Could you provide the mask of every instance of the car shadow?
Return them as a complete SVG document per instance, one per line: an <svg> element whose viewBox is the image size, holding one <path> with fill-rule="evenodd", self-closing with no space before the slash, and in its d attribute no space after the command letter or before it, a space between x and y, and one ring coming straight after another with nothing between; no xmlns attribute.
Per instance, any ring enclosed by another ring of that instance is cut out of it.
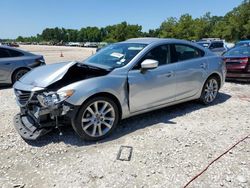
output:
<svg viewBox="0 0 250 188"><path fill-rule="evenodd" d="M12 85L10 84L0 84L0 90L9 89L13 88L12 87Z"/></svg>
<svg viewBox="0 0 250 188"><path fill-rule="evenodd" d="M245 85L249 85L250 84L250 80L238 80L230 79L226 79L226 82L231 83Z"/></svg>
<svg viewBox="0 0 250 188"><path fill-rule="evenodd" d="M42 147L51 143L55 143L64 142L65 144L77 146L82 147L80 146L85 146L104 143L115 140L138 130L141 129L152 126L159 123L164 123L170 126L177 123L171 120L174 118L185 115L194 111L205 108L209 108L211 106L224 103L232 97L229 95L224 93L220 93L214 103L210 105L206 106L196 101L192 101L164 108L146 113L132 117L122 121L118 124L117 129L107 138L98 142L92 142L83 140L76 134L71 126L66 126L60 128L62 135L58 134L61 132L57 129L54 129L53 131L34 141L25 141L30 145L36 147Z"/></svg>

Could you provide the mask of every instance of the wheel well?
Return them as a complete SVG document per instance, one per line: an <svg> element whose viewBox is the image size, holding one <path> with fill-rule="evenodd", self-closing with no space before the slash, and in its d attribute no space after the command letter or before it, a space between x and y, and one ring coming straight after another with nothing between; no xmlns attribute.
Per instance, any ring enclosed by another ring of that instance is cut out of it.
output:
<svg viewBox="0 0 250 188"><path fill-rule="evenodd" d="M219 88L221 87L221 79L219 75L220 74L214 73L210 75L207 79L207 80L212 77L214 77L218 80Z"/></svg>
<svg viewBox="0 0 250 188"><path fill-rule="evenodd" d="M89 100L96 97L106 97L114 101L118 108L119 114L119 119L123 118L122 117L122 108L120 103L118 99L112 94L105 92L100 92L102 93L98 93L91 96L86 100L85 99L84 103Z"/></svg>
<svg viewBox="0 0 250 188"><path fill-rule="evenodd" d="M26 67L20 67L15 70L14 71L11 76L12 84L13 82L14 77L13 79L13 77L17 71L22 70L29 70L30 72L30 69Z"/></svg>

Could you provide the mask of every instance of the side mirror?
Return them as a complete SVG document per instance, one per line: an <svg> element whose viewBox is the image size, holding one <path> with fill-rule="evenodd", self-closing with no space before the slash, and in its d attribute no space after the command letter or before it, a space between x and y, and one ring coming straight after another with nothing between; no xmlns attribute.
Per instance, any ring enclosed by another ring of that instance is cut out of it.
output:
<svg viewBox="0 0 250 188"><path fill-rule="evenodd" d="M144 60L141 64L141 69L143 72L150 69L154 69L158 67L159 62L155 60L151 59L148 59Z"/></svg>

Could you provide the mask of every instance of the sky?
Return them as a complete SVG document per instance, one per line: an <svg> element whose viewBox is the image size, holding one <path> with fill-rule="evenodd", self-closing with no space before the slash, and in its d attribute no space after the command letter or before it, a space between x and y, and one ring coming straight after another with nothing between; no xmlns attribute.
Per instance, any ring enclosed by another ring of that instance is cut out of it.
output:
<svg viewBox="0 0 250 188"><path fill-rule="evenodd" d="M182 14L189 13L195 18L203 15L207 12L211 12L212 15L221 16L225 15L229 11L240 4L244 0L0 0L0 13L1 17L0 22L0 38L4 39L7 38L12 39L18 36L33 36L42 32L44 28L63 27L69 29L79 29L83 27L92 26L104 27L108 25L116 24L125 21L131 24L137 24L142 25L144 32L159 27L161 23L169 17L175 17L179 18Z"/></svg>

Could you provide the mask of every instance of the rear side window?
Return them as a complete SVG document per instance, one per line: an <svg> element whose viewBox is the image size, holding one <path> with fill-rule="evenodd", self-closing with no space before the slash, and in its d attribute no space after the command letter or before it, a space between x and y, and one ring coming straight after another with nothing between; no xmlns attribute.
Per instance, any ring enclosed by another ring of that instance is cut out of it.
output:
<svg viewBox="0 0 250 188"><path fill-rule="evenodd" d="M205 53L201 50L197 48L187 45L180 44L176 44L174 45L173 46L174 50L173 48L172 62L182 61L186 60L193 59L201 57L203 57Z"/></svg>
<svg viewBox="0 0 250 188"><path fill-rule="evenodd" d="M6 58L10 57L10 55L7 49L1 48L0 49L0 58Z"/></svg>
<svg viewBox="0 0 250 188"><path fill-rule="evenodd" d="M24 54L18 51L8 49L10 50L8 50L9 52L11 57L19 57L24 55Z"/></svg>

